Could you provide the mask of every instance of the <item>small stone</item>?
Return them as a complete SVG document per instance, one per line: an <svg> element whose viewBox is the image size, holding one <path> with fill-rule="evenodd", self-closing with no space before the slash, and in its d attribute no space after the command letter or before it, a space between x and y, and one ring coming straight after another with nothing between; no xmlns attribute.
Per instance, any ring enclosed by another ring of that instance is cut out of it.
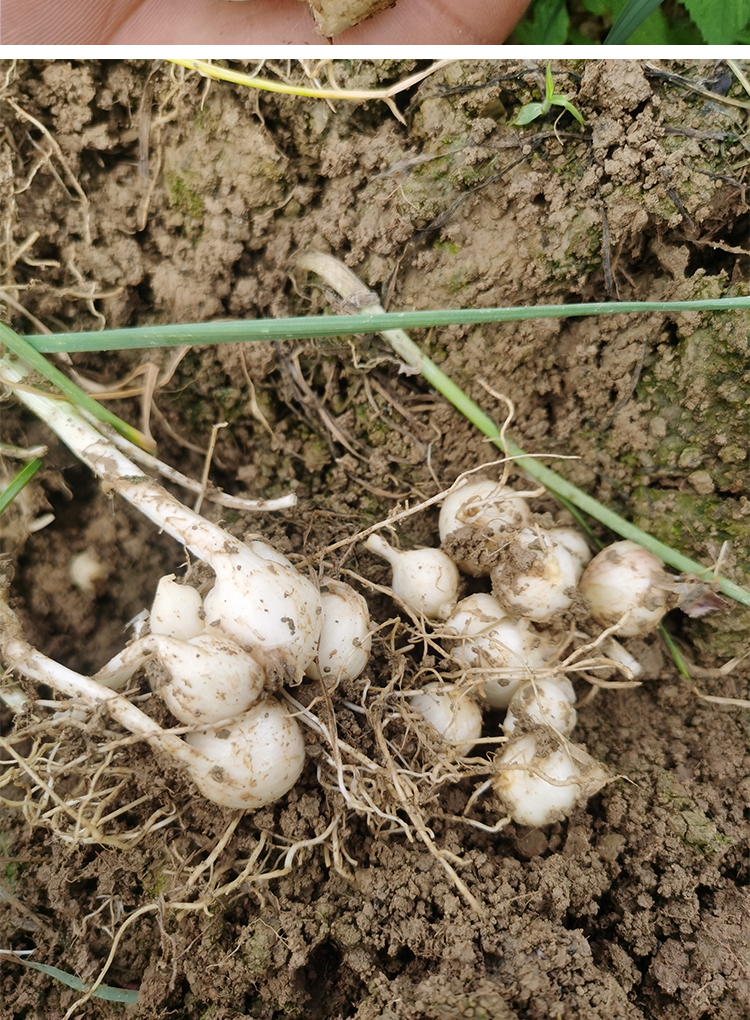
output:
<svg viewBox="0 0 750 1020"><path fill-rule="evenodd" d="M695 490L700 495L709 495L715 491L715 486L710 474L704 470L702 471L695 471L688 475L688 480Z"/></svg>
<svg viewBox="0 0 750 1020"><path fill-rule="evenodd" d="M658 417L651 418L649 425L649 430L652 436L659 439L665 438L667 434L667 424L664 418Z"/></svg>
<svg viewBox="0 0 750 1020"><path fill-rule="evenodd" d="M678 462L679 467L685 469L695 469L699 467L702 461L704 451L700 446L689 445L685 447L680 455Z"/></svg>
<svg viewBox="0 0 750 1020"><path fill-rule="evenodd" d="M729 464L738 464L745 460L747 456L747 451L739 446L730 444L722 448L719 452L719 456L722 462Z"/></svg>

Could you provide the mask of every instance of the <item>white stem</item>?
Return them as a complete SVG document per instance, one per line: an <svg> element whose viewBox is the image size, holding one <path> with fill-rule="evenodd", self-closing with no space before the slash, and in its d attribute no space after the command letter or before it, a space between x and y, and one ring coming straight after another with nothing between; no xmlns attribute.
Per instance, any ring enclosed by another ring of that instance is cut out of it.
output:
<svg viewBox="0 0 750 1020"><path fill-rule="evenodd" d="M120 690L140 667L158 651L152 634L135 640L112 658L92 677L94 681L111 690Z"/></svg>
<svg viewBox="0 0 750 1020"><path fill-rule="evenodd" d="M27 642L17 619L0 594L0 652L5 662L32 679L50 686L64 696L81 699L92 708L103 708L116 720L134 735L149 742L191 770L210 770L212 763L202 754L175 735L166 732L148 716L122 696L109 690L96 681L81 675L44 655Z"/></svg>
<svg viewBox="0 0 750 1020"><path fill-rule="evenodd" d="M147 476L123 453L80 414L76 408L67 402L19 388L14 390L16 397L50 427L59 437L103 482L106 489L117 491L161 529L186 546L198 557L205 559L210 553L233 554L239 550L239 544L223 530L183 505L156 482ZM8 384L19 383L26 377L22 367L7 357L0 361L0 378Z"/></svg>
<svg viewBox="0 0 750 1020"><path fill-rule="evenodd" d="M398 550L391 546L378 533L373 533L367 539L364 544L367 549L377 555L394 565L403 554L402 551Z"/></svg>
<svg viewBox="0 0 750 1020"><path fill-rule="evenodd" d="M111 434L107 433L112 443L122 450L129 451L129 456L191 492L204 493L204 498L223 507L258 512L269 512L296 507L297 503L296 493L289 493L281 497L265 500L231 496L209 485L205 488L200 482L185 475L173 467L143 450L136 447L112 429ZM43 452L37 455L42 456L46 451L46 447L39 447ZM86 419L94 423L89 416L85 415Z"/></svg>

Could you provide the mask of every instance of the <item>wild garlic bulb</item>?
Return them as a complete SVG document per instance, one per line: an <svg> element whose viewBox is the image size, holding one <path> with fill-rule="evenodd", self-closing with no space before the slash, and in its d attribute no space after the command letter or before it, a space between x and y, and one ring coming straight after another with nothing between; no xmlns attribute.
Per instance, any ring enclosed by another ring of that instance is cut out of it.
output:
<svg viewBox="0 0 750 1020"><path fill-rule="evenodd" d="M607 782L608 777L605 769L584 751L569 741L557 738L548 731L537 730L513 737L495 759L497 774L493 782L493 788L503 808L517 824L538 827L545 826L564 818L579 804L583 803Z"/></svg>
<svg viewBox="0 0 750 1020"><path fill-rule="evenodd" d="M267 698L252 708L232 725L205 731L186 734L186 741L204 755L206 760L190 767L190 774L203 795L225 807L255 810L279 799L296 783L304 767L305 755L304 741L298 724L283 705L274 698Z"/></svg>
<svg viewBox="0 0 750 1020"><path fill-rule="evenodd" d="M442 629L442 642L454 661L465 668L487 671L490 675L479 690L490 707L498 709L506 708L518 687L529 679L533 670L545 668L548 659L553 654L554 644L548 636L537 631L529 621L510 617L494 596L479 592L460 601ZM493 670L500 671L497 677L490 676Z"/></svg>
<svg viewBox="0 0 750 1020"><path fill-rule="evenodd" d="M150 614L150 629L153 634L162 634L183 640L187 640L200 634L204 628L202 616L202 600L198 591L188 585L176 583L174 573L162 577L158 583Z"/></svg>
<svg viewBox="0 0 750 1020"><path fill-rule="evenodd" d="M438 734L443 742L450 744L454 752L462 756L468 754L481 735L482 725L482 714L480 709L467 693L454 684L437 682L430 682L416 694L410 697L410 705L423 716Z"/></svg>
<svg viewBox="0 0 750 1020"><path fill-rule="evenodd" d="M617 632L621 637L643 636L655 629L668 610L676 605L678 600L674 593L674 579L664 570L662 561L634 542L626 540L611 544L596 555L586 569L579 584L580 591L589 602L592 619L605 627L613 626L627 615Z"/></svg>
<svg viewBox="0 0 750 1020"><path fill-rule="evenodd" d="M574 707L576 696L571 680L562 675L556 675L540 680L526 683L517 689L510 702L503 726L504 733L509 736L518 733L527 732L543 726L551 727L564 736L570 736L577 721L577 713Z"/></svg>
<svg viewBox="0 0 750 1020"><path fill-rule="evenodd" d="M421 548L405 551L393 548L378 533L370 535L364 544L369 550L385 559L391 564L393 572L391 586L395 594L416 612L435 619L447 619L457 601L459 578L458 570L454 562L441 550L433 548Z"/></svg>
<svg viewBox="0 0 750 1020"><path fill-rule="evenodd" d="M145 648L151 648L166 671L165 682L157 688L157 692L175 717L185 723L210 723L238 716L248 710L261 694L266 681L265 671L252 657L235 643L219 634L205 632L185 642L165 635L153 635L142 640Z"/></svg>
<svg viewBox="0 0 750 1020"><path fill-rule="evenodd" d="M483 476L474 476L464 481L460 487L446 497L441 507L439 518L439 531L441 542L445 542L447 538L460 529L467 527L486 536L488 548L496 549L497 541L509 531L528 526L531 520L531 512L525 499L510 488ZM489 573L490 567L485 567L476 556L457 559L459 568L465 573L477 576Z"/></svg>
<svg viewBox="0 0 750 1020"><path fill-rule="evenodd" d="M493 593L504 607L513 614L539 622L549 622L556 614L569 608L572 604L579 575L578 562L564 546L555 542L548 532L526 529L516 533L503 550L501 560L493 569L491 574Z"/></svg>
<svg viewBox="0 0 750 1020"><path fill-rule="evenodd" d="M175 717L185 723L216 722L244 713L259 697L266 681L266 671L250 654L218 631L204 631L187 641L165 634L150 634L133 641L94 676L98 682L112 689L121 689L137 670L149 660L156 660L162 665L162 676L153 670L152 685Z"/></svg>
<svg viewBox="0 0 750 1020"><path fill-rule="evenodd" d="M592 553L583 533L574 527L562 526L550 529L547 533L548 537L556 544L564 547L570 554L576 564L576 570L577 580L579 580L585 568L592 559Z"/></svg>
<svg viewBox="0 0 750 1020"><path fill-rule="evenodd" d="M216 575L214 586L204 599L206 629L217 628L248 651L267 668L279 672L291 682L298 682L316 655L322 623L322 607L320 595L315 585L305 577L282 555L265 543L257 541L247 544L227 536L225 547L206 556Z"/></svg>
<svg viewBox="0 0 750 1020"><path fill-rule="evenodd" d="M346 583L324 577L321 589L323 620L316 660L307 667L307 675L312 678L330 677L336 680L354 679L362 673L368 661L372 643L371 624L368 606L365 598Z"/></svg>

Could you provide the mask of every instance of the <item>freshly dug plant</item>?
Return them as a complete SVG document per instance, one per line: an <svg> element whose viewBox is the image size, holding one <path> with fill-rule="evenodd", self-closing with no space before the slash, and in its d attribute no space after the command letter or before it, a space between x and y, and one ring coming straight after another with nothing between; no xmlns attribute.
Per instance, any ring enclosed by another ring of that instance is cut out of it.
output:
<svg viewBox="0 0 750 1020"><path fill-rule="evenodd" d="M315 20L316 26L322 35L331 37L337 35L392 5L394 0L308 0Z"/></svg>
<svg viewBox="0 0 750 1020"><path fill-rule="evenodd" d="M449 744L456 754L467 755L481 735L482 725L482 712L466 691L453 684L435 681L428 684L417 693L410 696L411 707L418 711L437 733L443 742Z"/></svg>
<svg viewBox="0 0 750 1020"><path fill-rule="evenodd" d="M392 588L394 593L413 610L429 618L447 619L456 604L458 595L459 575L457 567L450 557L439 549L431 548L422 548L406 551L399 550L389 545L380 535L373 533L366 539L365 547L388 561L392 567Z"/></svg>
<svg viewBox="0 0 750 1020"><path fill-rule="evenodd" d="M176 596L174 582L163 584L157 601L156 626L167 633L149 635L125 649L98 676L116 688L121 685L147 656L156 655L165 660L172 677L166 687L171 705L189 721L228 716L224 708L251 704L258 697L265 673L275 672L285 679L299 681L316 655L322 620L321 598L316 586L270 545L258 540L243 543L182 504L139 468L75 408L36 392L21 389L18 396L97 474L108 489L122 495L151 520L213 568L216 578L202 609L187 591L177 592L178 608L169 602ZM6 624L0 628L0 650L8 666L49 685L68 697L79 697L92 707L106 706L110 714L138 736L154 744L182 763L205 795L226 806L257 807L275 800L297 779L304 760L304 746L296 724L281 705L269 701L266 715L243 715L238 722L237 740L227 743L223 728L215 735L219 743L213 744L195 732L196 745L164 730L137 707L96 680L83 677L35 651L25 640L9 607L0 605ZM6 380L19 383L25 373L6 358L3 365ZM227 685L224 698L210 687L222 671ZM262 763L263 772L252 776L242 771L242 762ZM220 764L203 754L199 745L224 753ZM173 633L192 633L201 621L205 631L183 641ZM230 745L237 757L232 771L224 759ZM275 733L278 738L279 766L272 765ZM191 684L200 694L198 705L191 698Z"/></svg>
<svg viewBox="0 0 750 1020"><path fill-rule="evenodd" d="M661 560L632 541L624 540L610 545L597 554L588 565L579 583L579 589L589 603L592 618L603 626L609 627L619 623L618 632L623 637L644 636L654 630L668 610L675 607L679 600L675 592L675 579L665 571Z"/></svg>
<svg viewBox="0 0 750 1020"><path fill-rule="evenodd" d="M609 779L606 769L581 748L547 730L537 729L512 738L494 760L497 774L493 782L494 791L504 809L517 824L538 827L545 826L568 816L575 806L583 803L603 786Z"/></svg>
<svg viewBox="0 0 750 1020"><path fill-rule="evenodd" d="M318 30L322 35L330 37L335 36L393 4L394 0L308 0Z"/></svg>

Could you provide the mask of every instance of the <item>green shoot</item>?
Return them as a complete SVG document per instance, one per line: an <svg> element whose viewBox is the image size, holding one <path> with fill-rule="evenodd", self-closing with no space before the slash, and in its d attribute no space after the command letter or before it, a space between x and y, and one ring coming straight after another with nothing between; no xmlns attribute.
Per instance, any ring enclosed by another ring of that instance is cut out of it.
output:
<svg viewBox="0 0 750 1020"><path fill-rule="evenodd" d="M242 85L251 88L288 95L331 100L335 99L355 101L378 100L386 103L393 114L401 123L406 124L405 120L392 98L399 93L410 88L439 69L453 62L452 59L437 60L426 69L416 73L388 88L372 90L352 90L339 87L332 78L333 72L332 62L323 61L328 64L329 77L332 83L330 88L311 87L255 77L205 60L193 59L176 59L168 58L169 62L197 72L205 77Z"/></svg>
<svg viewBox="0 0 750 1020"><path fill-rule="evenodd" d="M0 495L0 515L2 514L43 465L43 460L40 458L35 458L30 461L18 472L4 491Z"/></svg>
<svg viewBox="0 0 750 1020"><path fill-rule="evenodd" d="M110 425L120 434L136 445L150 452L156 447L141 432L112 413L69 379L59 370L47 361L35 347L4 324L0 322L0 341L29 367L47 379L72 402L78 405L96 419Z"/></svg>
<svg viewBox="0 0 750 1020"><path fill-rule="evenodd" d="M22 339L38 353L126 350L187 345L200 346L231 342L309 339L371 333L394 329L412 329L539 319L630 313L750 310L750 296L682 301L640 302L604 302L473 309L443 309L408 312L367 312L351 316L329 315L135 327L74 333L28 335Z"/></svg>
<svg viewBox="0 0 750 1020"><path fill-rule="evenodd" d="M535 102L524 105L511 123L519 127L530 123L540 117L546 116L552 106L557 106L561 107L577 119L582 126L585 121L580 113L565 96L555 93L550 64L548 61L545 74L545 97L542 103Z"/></svg>
<svg viewBox="0 0 750 1020"><path fill-rule="evenodd" d="M681 675L686 679L691 680L691 675L679 648L662 622L659 626L660 635L670 654L676 667Z"/></svg>
<svg viewBox="0 0 750 1020"><path fill-rule="evenodd" d="M38 971L54 978L64 985L80 992L85 992L88 988L78 977L53 966L28 960L7 951L3 951L14 958L15 962L20 963L29 968ZM91 997L114 1002L132 1004L137 1004L139 994L137 990L130 990L101 984L91 993Z"/></svg>

